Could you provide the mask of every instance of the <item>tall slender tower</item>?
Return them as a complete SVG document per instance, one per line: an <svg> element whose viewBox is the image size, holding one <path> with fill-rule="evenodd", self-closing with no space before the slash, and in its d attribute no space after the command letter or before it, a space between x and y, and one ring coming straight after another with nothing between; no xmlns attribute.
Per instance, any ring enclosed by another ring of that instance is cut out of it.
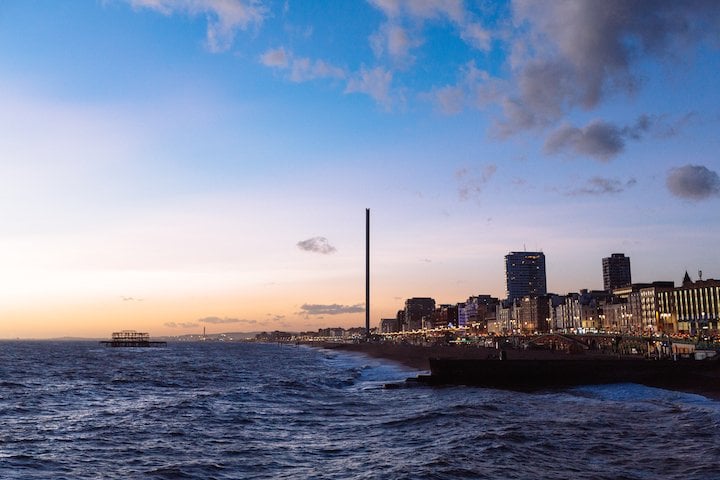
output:
<svg viewBox="0 0 720 480"><path fill-rule="evenodd" d="M365 320L366 339L370 339L370 209L366 207L366 299L365 303L366 307L365 312L366 316Z"/></svg>

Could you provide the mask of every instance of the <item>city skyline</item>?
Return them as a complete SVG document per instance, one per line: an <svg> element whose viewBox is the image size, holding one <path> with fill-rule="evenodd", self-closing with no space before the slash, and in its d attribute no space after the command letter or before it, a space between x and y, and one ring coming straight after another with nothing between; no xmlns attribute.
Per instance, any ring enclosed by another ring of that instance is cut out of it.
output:
<svg viewBox="0 0 720 480"><path fill-rule="evenodd" d="M364 208L373 211L371 321L394 316L401 299L427 295L447 303L481 292L504 298L504 256L510 251L543 251L547 258L547 291L561 293L604 286L599 261L616 251L632 257L633 282L680 281L684 272L720 279L720 258L711 254L720 235L717 213L720 202L720 92L714 77L720 66L716 29L720 5L712 2L536 2L517 0L503 2L370 0L354 3L228 0L118 0L82 2L9 1L0 6L0 99L2 190L0 337L108 336L113 330L136 329L160 336L202 331L311 330L325 326L358 326L364 319Z"/></svg>

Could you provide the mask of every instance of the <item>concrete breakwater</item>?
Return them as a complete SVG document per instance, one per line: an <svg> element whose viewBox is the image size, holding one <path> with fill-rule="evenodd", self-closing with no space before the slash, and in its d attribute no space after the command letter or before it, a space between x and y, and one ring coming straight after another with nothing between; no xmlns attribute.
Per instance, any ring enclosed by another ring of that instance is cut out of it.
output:
<svg viewBox="0 0 720 480"><path fill-rule="evenodd" d="M434 385L453 384L472 385L495 388L525 390L559 388L592 384L635 383L653 387L692 392L720 398L720 362L713 360L698 361L694 360L684 360L678 361L617 358L590 358L490 360L466 359L430 358L431 375L421 377L422 381Z"/></svg>
<svg viewBox="0 0 720 480"><path fill-rule="evenodd" d="M538 350L509 349L501 351L488 347L443 346L421 346L385 343L360 343L356 344L323 344L324 348L356 352L397 362L413 369L430 371L430 375L420 375L417 380L427 385L467 385L523 391L558 388L591 384L632 383L699 394L720 400L720 360L647 360L640 357L619 357L603 354L588 353L575 355Z"/></svg>

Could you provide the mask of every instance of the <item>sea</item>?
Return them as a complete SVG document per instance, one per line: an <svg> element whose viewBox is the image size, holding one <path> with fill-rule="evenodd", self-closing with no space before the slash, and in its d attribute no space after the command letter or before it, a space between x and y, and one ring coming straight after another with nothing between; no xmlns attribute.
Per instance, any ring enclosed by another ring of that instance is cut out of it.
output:
<svg viewBox="0 0 720 480"><path fill-rule="evenodd" d="M169 343L166 348L107 348L95 342L0 341L0 479L574 479L720 479L720 402L700 396L629 384L607 385L528 393L469 387L432 387L404 382L420 373L393 363L345 352L290 345L239 343Z"/></svg>

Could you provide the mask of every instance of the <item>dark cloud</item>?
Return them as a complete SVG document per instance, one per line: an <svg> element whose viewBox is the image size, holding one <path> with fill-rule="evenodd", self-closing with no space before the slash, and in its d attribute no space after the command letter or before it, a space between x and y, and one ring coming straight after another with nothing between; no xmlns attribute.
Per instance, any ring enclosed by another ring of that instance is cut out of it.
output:
<svg viewBox="0 0 720 480"><path fill-rule="evenodd" d="M365 311L364 304L349 305L329 304L331 305L313 304L304 304L300 307L301 309L300 314L309 315L333 315L353 313L361 313Z"/></svg>
<svg viewBox="0 0 720 480"><path fill-rule="evenodd" d="M674 195L681 198L692 200L703 200L715 196L720 196L720 177L717 172L710 170L704 166L694 165L687 165L680 167L671 169L666 179L666 184L669 191Z"/></svg>
<svg viewBox="0 0 720 480"><path fill-rule="evenodd" d="M164 326L171 328L197 328L200 326L198 323L190 322L166 322L165 321Z"/></svg>
<svg viewBox="0 0 720 480"><path fill-rule="evenodd" d="M224 318L216 317L210 316L212 317L206 317L198 320L199 323L214 324L223 324L240 323L251 324L255 324L258 322L255 320L245 320L233 318Z"/></svg>
<svg viewBox="0 0 720 480"><path fill-rule="evenodd" d="M681 62L689 49L704 41L717 43L717 27L720 20L720 2L713 0L664 1L654 2L642 0L585 0L538 2L534 0L515 0L512 5L515 23L526 28L526 34L514 42L510 63L516 78L514 91L500 100L505 118L498 126L498 133L505 136L530 128L549 126L563 117L565 112L576 107L594 109L607 95L619 93L632 94L642 86L634 70L636 62L652 59L663 61Z"/></svg>
<svg viewBox="0 0 720 480"><path fill-rule="evenodd" d="M304 251L319 253L324 254L330 254L335 252L336 248L330 244L327 238L318 236L305 240L301 241L297 243L298 248Z"/></svg>
<svg viewBox="0 0 720 480"><path fill-rule="evenodd" d="M636 179L632 178L624 182L618 179L605 178L601 177L592 177L585 185L579 188L568 190L564 195L571 196L596 195L616 194L621 193L629 188L633 187L637 183Z"/></svg>
<svg viewBox="0 0 720 480"><path fill-rule="evenodd" d="M606 162L623 150L625 145L621 130L614 125L600 121L594 121L585 127L579 128L568 125L561 127L550 135L543 146L546 153L553 154L565 151L570 151L576 154L587 155Z"/></svg>
<svg viewBox="0 0 720 480"><path fill-rule="evenodd" d="M459 183L458 192L461 200L478 199L480 195L489 181L497 171L497 165L491 164L482 168L478 174L466 168L458 170L455 175Z"/></svg>
<svg viewBox="0 0 720 480"><path fill-rule="evenodd" d="M544 145L544 151L549 154L565 152L589 156L604 162L608 161L623 151L626 139L638 140L657 123L649 116L641 115L634 124L622 128L610 123L596 120L584 127L580 128L569 125L562 126L549 136Z"/></svg>

